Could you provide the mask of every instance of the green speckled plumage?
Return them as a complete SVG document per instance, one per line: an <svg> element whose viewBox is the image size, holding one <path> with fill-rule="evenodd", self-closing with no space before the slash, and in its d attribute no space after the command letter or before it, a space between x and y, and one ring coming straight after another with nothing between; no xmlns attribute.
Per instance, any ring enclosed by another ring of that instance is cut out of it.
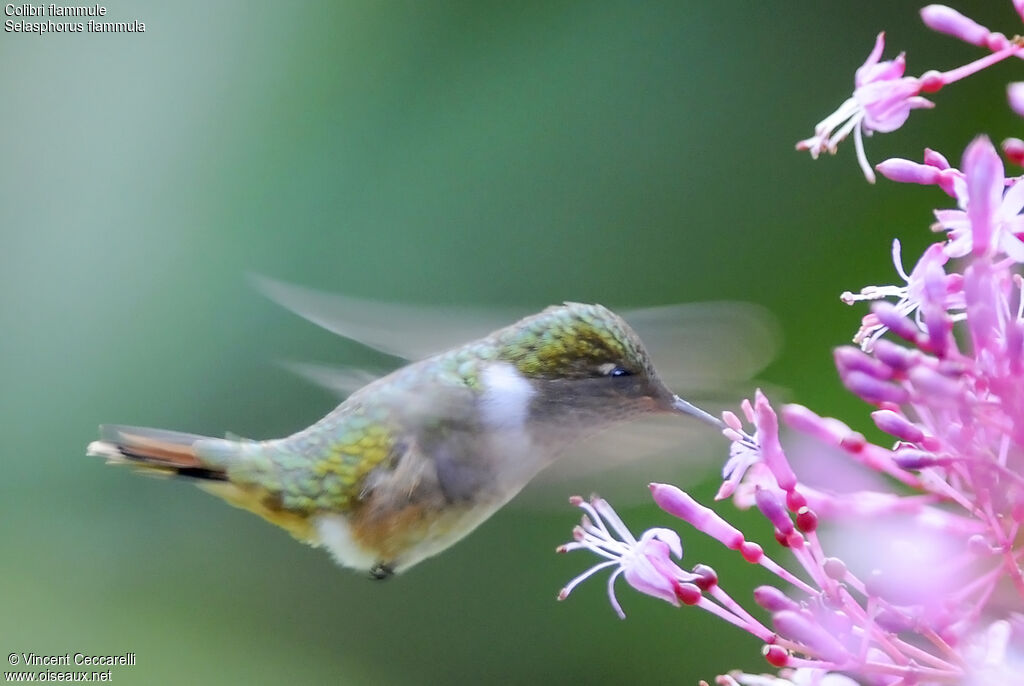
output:
<svg viewBox="0 0 1024 686"><path fill-rule="evenodd" d="M537 315L528 318L495 334L500 358L511 362L527 377L548 379L590 375L594 364L615 360L628 362L632 373L653 372L650 363L639 339L623 320L602 306L568 303L563 306L552 307Z"/></svg>

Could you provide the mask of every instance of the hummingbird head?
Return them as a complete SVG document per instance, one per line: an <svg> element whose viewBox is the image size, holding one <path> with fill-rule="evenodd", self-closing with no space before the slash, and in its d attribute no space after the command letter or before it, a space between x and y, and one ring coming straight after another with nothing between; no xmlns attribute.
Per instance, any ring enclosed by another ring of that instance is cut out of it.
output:
<svg viewBox="0 0 1024 686"><path fill-rule="evenodd" d="M676 412L675 396L660 379L640 338L622 318L600 305L568 303L560 306L552 306L497 333L500 359L512 363L537 391L535 408L556 418L568 411L590 416L597 421L610 421L648 412Z"/></svg>

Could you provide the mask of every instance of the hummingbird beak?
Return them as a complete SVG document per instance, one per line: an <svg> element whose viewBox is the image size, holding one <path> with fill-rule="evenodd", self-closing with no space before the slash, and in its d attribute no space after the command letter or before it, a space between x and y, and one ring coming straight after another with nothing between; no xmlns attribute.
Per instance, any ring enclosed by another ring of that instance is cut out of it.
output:
<svg viewBox="0 0 1024 686"><path fill-rule="evenodd" d="M671 395L670 407L671 411L687 415L694 417L719 429L724 429L725 425L721 420L708 413L676 395Z"/></svg>

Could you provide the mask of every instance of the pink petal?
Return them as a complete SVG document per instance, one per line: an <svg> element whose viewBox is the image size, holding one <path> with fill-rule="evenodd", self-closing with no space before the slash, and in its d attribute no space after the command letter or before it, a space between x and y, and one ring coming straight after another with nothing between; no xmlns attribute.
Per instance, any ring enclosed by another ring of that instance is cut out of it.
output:
<svg viewBox="0 0 1024 686"><path fill-rule="evenodd" d="M1004 221L1019 215L1024 207L1024 182L1019 180L1008 189L1002 199L1000 211Z"/></svg>
<svg viewBox="0 0 1024 686"><path fill-rule="evenodd" d="M757 414L757 432L762 450L762 458L766 466L770 469L780 488L788 492L796 486L797 479L783 451L779 438L779 429L777 416L762 392L758 390L755 397L755 410Z"/></svg>
<svg viewBox="0 0 1024 686"><path fill-rule="evenodd" d="M865 113L864 124L865 130L886 133L891 132L901 127L907 119L911 110L932 105L929 100L913 98L920 92L920 82L912 77L893 81L875 81L855 90L854 96L861 105Z"/></svg>
<svg viewBox="0 0 1024 686"><path fill-rule="evenodd" d="M1024 263L1024 243L1014 235L1005 232L1000 244L1001 249L1013 260L1018 263Z"/></svg>
<svg viewBox="0 0 1024 686"><path fill-rule="evenodd" d="M855 81L858 88L869 84L873 82L880 82L898 80L904 75L906 67L906 58L905 53L900 53L895 59L883 61L866 69L858 70L857 77Z"/></svg>
<svg viewBox="0 0 1024 686"><path fill-rule="evenodd" d="M1004 174L1002 162L990 140L985 135L977 138L970 144L965 153L963 164L967 187L968 204L966 210L972 232L974 256L982 256L988 251L997 219L996 214L1001 203L1004 184Z"/></svg>
<svg viewBox="0 0 1024 686"><path fill-rule="evenodd" d="M664 528L653 528L644 533L641 539L641 544L646 539L650 538L659 540L667 545L670 552L677 558L682 558L682 548L681 539L678 533L672 529Z"/></svg>
<svg viewBox="0 0 1024 686"><path fill-rule="evenodd" d="M872 50L864 63L857 71L855 75L855 87L859 87L870 80L871 74L878 62L884 50L884 32L880 32L877 36Z"/></svg>
<svg viewBox="0 0 1024 686"><path fill-rule="evenodd" d="M641 592L666 601L678 606L679 602L675 593L673 579L662 574L654 566L648 556L657 558L664 557L667 561L668 555L668 546L663 542L652 538L636 550L636 554L627 558L623 558L622 568L625 579L633 588Z"/></svg>
<svg viewBox="0 0 1024 686"><path fill-rule="evenodd" d="M947 159L940 153L929 148L925 148L923 159L925 164L936 167L941 170L949 169L950 165Z"/></svg>

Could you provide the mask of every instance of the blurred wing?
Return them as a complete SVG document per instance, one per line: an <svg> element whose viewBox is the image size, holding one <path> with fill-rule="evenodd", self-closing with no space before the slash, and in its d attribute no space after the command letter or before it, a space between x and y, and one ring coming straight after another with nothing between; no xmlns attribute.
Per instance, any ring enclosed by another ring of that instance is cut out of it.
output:
<svg viewBox="0 0 1024 686"><path fill-rule="evenodd" d="M568 496L597 493L614 504L631 504L649 500L650 494L647 485L651 482L667 482L679 485L693 484L718 472L728 455L729 444L716 430L695 421L680 417L658 417L617 425L576 445L538 476L513 502L529 508L547 510L564 507Z"/></svg>
<svg viewBox="0 0 1024 686"><path fill-rule="evenodd" d="M523 315L495 309L403 305L356 298L304 288L264 277L255 276L253 281L258 289L271 300L322 328L385 353L412 361L422 359L483 336L515 321Z"/></svg>
<svg viewBox="0 0 1024 686"><path fill-rule="evenodd" d="M764 309L745 303L721 302L675 305L632 310L620 313L635 328L651 354L659 373L674 390L690 388L717 388L723 381L748 379L772 359L778 346L778 330L771 316ZM256 287L273 301L325 329L388 354L409 360L418 360L477 339L514 322L529 313L522 309L474 308L404 305L356 298L313 290L264 277L252 277Z"/></svg>
<svg viewBox="0 0 1024 686"><path fill-rule="evenodd" d="M326 364L289 361L281 361L281 366L308 381L338 394L342 398L346 397L384 375L360 368L336 366Z"/></svg>
<svg viewBox="0 0 1024 686"><path fill-rule="evenodd" d="M764 309L753 304L736 302L715 302L663 306L622 312L622 316L633 327L644 343L659 374L669 388L681 394L694 390L717 391L751 379L775 357L780 344L779 328L774 318Z"/></svg>

